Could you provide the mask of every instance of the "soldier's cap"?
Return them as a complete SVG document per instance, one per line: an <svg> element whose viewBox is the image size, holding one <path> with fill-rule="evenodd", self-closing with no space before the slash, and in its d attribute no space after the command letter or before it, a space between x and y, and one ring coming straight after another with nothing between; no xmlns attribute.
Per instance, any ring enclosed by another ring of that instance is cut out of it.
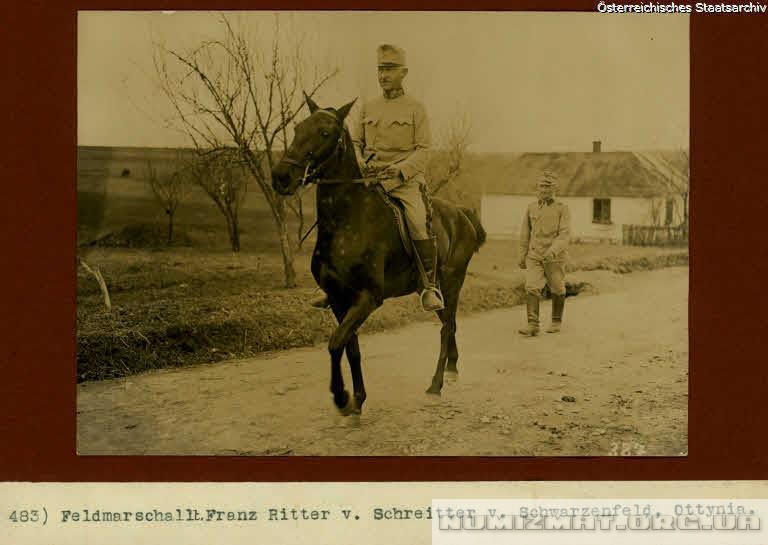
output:
<svg viewBox="0 0 768 545"><path fill-rule="evenodd" d="M402 67L406 66L406 56L405 51L401 48L391 44L383 44L378 46L377 51L377 58L378 66L383 67Z"/></svg>
<svg viewBox="0 0 768 545"><path fill-rule="evenodd" d="M553 172L548 170L544 170L538 182L538 187L551 188L556 188L558 182L556 174Z"/></svg>

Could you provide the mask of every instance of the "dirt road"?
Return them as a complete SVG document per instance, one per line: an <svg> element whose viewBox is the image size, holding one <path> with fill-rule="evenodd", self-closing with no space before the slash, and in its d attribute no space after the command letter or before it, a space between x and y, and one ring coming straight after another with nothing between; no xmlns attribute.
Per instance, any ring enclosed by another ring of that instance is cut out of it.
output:
<svg viewBox="0 0 768 545"><path fill-rule="evenodd" d="M439 346L439 323L421 323L386 333L360 337L368 399L361 416L341 417L334 408L329 391L329 359L324 346L294 350L260 358L150 373L118 380L79 384L78 389L78 452L82 454L419 455L678 455L687 450L688 350L687 333L688 268L678 267L618 276L601 270L577 275L596 286L599 293L568 298L562 333L522 339L514 332L522 324L524 311L519 307L459 318L457 339L460 352L458 381L446 384L441 398L424 394L433 373ZM549 301L543 305L544 324L549 320ZM352 388L345 359L345 382Z"/></svg>

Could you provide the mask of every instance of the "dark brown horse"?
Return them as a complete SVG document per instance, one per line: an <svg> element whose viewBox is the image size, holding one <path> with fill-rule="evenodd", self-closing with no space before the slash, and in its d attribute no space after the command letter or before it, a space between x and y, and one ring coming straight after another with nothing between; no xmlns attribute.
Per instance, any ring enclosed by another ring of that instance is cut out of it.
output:
<svg viewBox="0 0 768 545"><path fill-rule="evenodd" d="M338 109L321 109L307 96L310 116L296 126L294 139L272 174L272 186L281 195L291 195L304 184L317 183L318 234L311 265L312 274L320 287L324 290L339 324L329 339L331 362L331 390L335 404L343 414L359 413L366 398L357 331L368 317L386 298L401 296L418 290L419 272L412 258L406 253L391 211L377 191L365 184L344 121L354 101ZM441 394L445 372L457 374L456 315L459 295L471 257L485 241L485 233L474 211L439 199L433 199L432 229L438 240L438 278L445 302L445 308L437 313L442 322L440 354L428 393ZM341 370L341 359L345 349L353 377L354 399L345 390Z"/></svg>

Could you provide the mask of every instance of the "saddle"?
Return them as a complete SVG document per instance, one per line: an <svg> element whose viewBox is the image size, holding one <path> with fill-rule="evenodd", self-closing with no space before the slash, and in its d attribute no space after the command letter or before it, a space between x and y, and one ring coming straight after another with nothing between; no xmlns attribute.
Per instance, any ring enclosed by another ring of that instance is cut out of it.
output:
<svg viewBox="0 0 768 545"><path fill-rule="evenodd" d="M438 310L444 308L443 298L436 286L437 278L430 279L427 275L421 256L414 256L415 250L413 241L405 219L403 205L397 200L392 198L384 189L381 184L376 184L375 189L393 213L393 217L406 253L410 259L414 260L417 266L425 288L420 294L420 300L423 310L427 310L425 303L425 296L429 293L435 294L439 301L439 308L433 308L434 303L430 303L430 310ZM433 210L431 197L424 186L420 186L421 194L426 210L426 222L427 232L431 240L433 240L432 224ZM435 263L435 274L437 269L437 263ZM437 260L437 254L434 259Z"/></svg>
<svg viewBox="0 0 768 545"><path fill-rule="evenodd" d="M386 205L389 207L393 214L394 221L400 235L401 241L406 252L409 257L413 258L413 241L405 219L403 206L398 200L391 197L386 191L381 184L376 183L374 187L376 191L381 197ZM432 224L433 210L431 197L425 187L421 187L421 192L426 211L426 224L428 236L433 237Z"/></svg>
<svg viewBox="0 0 768 545"><path fill-rule="evenodd" d="M404 210L401 203L396 199L392 198L384 189L381 184L375 184L375 191L380 195L384 202L392 211L394 221L400 235L401 241L406 252L410 259L413 257L413 244L404 214Z"/></svg>

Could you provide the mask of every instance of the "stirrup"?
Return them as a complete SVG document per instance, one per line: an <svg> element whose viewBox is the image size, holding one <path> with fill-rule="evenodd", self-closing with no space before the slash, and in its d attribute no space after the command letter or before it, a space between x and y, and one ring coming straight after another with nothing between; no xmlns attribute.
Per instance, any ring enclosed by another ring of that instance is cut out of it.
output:
<svg viewBox="0 0 768 545"><path fill-rule="evenodd" d="M434 311L443 310L445 307L444 303L444 299L440 291L435 287L428 287L423 290L420 294L420 303L423 311L427 312ZM425 296L430 292L435 294L439 302L439 307L431 308L427 308L425 304Z"/></svg>

